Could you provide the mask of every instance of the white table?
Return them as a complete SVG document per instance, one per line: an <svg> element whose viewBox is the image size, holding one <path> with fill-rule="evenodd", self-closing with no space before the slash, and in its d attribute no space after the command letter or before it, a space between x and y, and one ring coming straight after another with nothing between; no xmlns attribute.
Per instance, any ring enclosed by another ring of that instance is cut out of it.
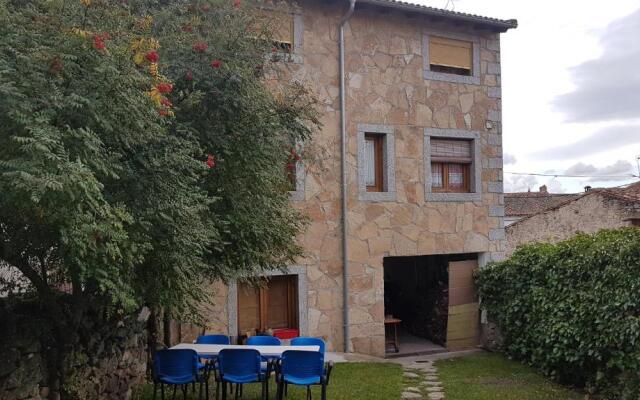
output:
<svg viewBox="0 0 640 400"><path fill-rule="evenodd" d="M239 345L226 345L204 344L180 343L170 348L173 349L191 349L196 351L200 356L217 356L222 349L256 349L262 356L271 357L281 357L283 352L289 350L318 352L321 348L318 346L261 346Z"/></svg>

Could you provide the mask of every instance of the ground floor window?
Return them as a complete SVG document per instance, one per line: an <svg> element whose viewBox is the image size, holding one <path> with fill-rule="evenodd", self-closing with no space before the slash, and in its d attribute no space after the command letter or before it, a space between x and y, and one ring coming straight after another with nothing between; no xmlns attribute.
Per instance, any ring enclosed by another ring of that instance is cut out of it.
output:
<svg viewBox="0 0 640 400"><path fill-rule="evenodd" d="M298 290L297 275L272 276L263 286L259 287L241 283L238 284L238 334L249 336L274 330L283 329L298 329Z"/></svg>

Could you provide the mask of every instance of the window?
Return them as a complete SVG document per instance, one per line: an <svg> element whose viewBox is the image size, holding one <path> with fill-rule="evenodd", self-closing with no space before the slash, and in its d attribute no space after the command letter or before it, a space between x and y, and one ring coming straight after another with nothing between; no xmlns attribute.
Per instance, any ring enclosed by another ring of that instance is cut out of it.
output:
<svg viewBox="0 0 640 400"><path fill-rule="evenodd" d="M476 85L480 85L480 41L477 36L461 33L425 28L423 39L423 73L424 79Z"/></svg>
<svg viewBox="0 0 640 400"><path fill-rule="evenodd" d="M297 190L298 173L299 163L301 162L301 158L297 151L296 151L295 147L292 147L288 156L287 162L285 170L287 181L288 189L291 193Z"/></svg>
<svg viewBox="0 0 640 400"><path fill-rule="evenodd" d="M262 287L255 287L245 284L238 284L238 331L240 335L262 333L269 329L298 328L297 291L297 275L285 275L271 277L266 285Z"/></svg>
<svg viewBox="0 0 640 400"><path fill-rule="evenodd" d="M433 192L470 192L470 169L472 162L471 140L449 139L437 139L431 138L431 184Z"/></svg>
<svg viewBox="0 0 640 400"><path fill-rule="evenodd" d="M269 30L272 41L272 57L274 61L283 61L295 63L302 63L301 50L303 35L303 19L301 14L297 10L292 10L291 12L279 10L267 9L262 8L254 10L255 22L252 30L256 37L263 37L265 30Z"/></svg>
<svg viewBox="0 0 640 400"><path fill-rule="evenodd" d="M369 192L384 192L383 160L383 145L384 135L367 133L365 136L365 152L364 156L365 164L365 176L366 190Z"/></svg>
<svg viewBox="0 0 640 400"><path fill-rule="evenodd" d="M472 76L473 62L473 42L434 36L429 36L429 55L430 71L468 76Z"/></svg>
<svg viewBox="0 0 640 400"><path fill-rule="evenodd" d="M390 126L367 124L358 124L357 129L358 159L358 198L362 201L395 201L395 168L394 129Z"/></svg>
<svg viewBox="0 0 640 400"><path fill-rule="evenodd" d="M464 130L425 128L424 144L425 201L480 201L482 197L482 170L480 144L480 133Z"/></svg>

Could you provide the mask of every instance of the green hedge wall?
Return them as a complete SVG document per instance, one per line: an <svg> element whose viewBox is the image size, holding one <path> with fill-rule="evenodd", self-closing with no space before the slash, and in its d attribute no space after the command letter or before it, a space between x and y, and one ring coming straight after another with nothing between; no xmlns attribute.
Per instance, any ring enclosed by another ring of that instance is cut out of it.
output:
<svg viewBox="0 0 640 400"><path fill-rule="evenodd" d="M538 368L561 382L585 387L590 392L595 392L605 399L640 400L640 228L625 228L617 230L605 230L592 235L580 234L559 244L534 244L521 247L506 261L491 264L479 271L476 278L483 305L493 322L497 324L504 338L504 349L507 354Z"/></svg>

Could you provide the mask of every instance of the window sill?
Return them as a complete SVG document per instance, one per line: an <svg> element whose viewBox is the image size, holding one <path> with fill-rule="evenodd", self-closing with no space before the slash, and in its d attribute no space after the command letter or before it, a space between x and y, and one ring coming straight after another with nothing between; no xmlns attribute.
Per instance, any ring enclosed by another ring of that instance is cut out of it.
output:
<svg viewBox="0 0 640 400"><path fill-rule="evenodd" d="M366 202L388 202L396 200L396 192L359 192L359 200Z"/></svg>
<svg viewBox="0 0 640 400"><path fill-rule="evenodd" d="M427 80L446 81L444 82L459 83L476 85L480 85L480 77L478 76L459 75L447 73L430 71L431 70L424 70L424 79Z"/></svg>
<svg viewBox="0 0 640 400"><path fill-rule="evenodd" d="M481 193L472 193L450 192L427 192L425 196L426 201L435 202L470 202L481 201Z"/></svg>

